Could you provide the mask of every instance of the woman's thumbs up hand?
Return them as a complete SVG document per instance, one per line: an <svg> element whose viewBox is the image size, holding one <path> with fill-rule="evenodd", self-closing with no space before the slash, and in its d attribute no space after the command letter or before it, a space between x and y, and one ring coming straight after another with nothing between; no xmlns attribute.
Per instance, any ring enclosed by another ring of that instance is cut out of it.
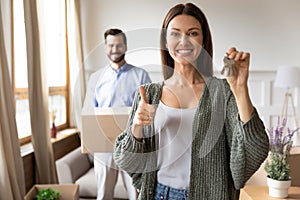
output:
<svg viewBox="0 0 300 200"><path fill-rule="evenodd" d="M140 139L142 138L142 126L147 126L152 125L155 114L155 110L156 110L154 105L149 104L149 102L146 96L146 92L143 86L140 86L139 89L140 94L141 98L136 112L134 117L133 122L132 132L135 137L135 138Z"/></svg>
<svg viewBox="0 0 300 200"><path fill-rule="evenodd" d="M135 114L134 118L133 123L140 126L147 126L152 124L154 118L155 112L155 107L152 105L148 103L148 99L147 99L145 90L143 86L141 86L140 85L139 90L141 97L141 99L139 103L138 108Z"/></svg>
<svg viewBox="0 0 300 200"><path fill-rule="evenodd" d="M141 101L145 103L148 103L148 100L146 96L146 92L143 86L141 86L140 85L139 90L141 97Z"/></svg>

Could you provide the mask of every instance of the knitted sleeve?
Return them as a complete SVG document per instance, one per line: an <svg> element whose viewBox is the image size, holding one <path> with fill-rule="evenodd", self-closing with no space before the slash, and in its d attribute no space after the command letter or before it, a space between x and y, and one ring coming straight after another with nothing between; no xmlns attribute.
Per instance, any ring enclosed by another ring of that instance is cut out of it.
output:
<svg viewBox="0 0 300 200"><path fill-rule="evenodd" d="M127 128L116 138L114 151L113 156L116 164L121 168L127 172L133 179L133 184L136 188L140 189L141 185L141 178L143 173L151 172L156 170L156 158L155 135L151 133L153 133L154 126L143 127L143 137L142 141L136 140L132 133L131 128L133 121L134 116L141 98L139 91L137 91L134 100L130 113ZM150 103L156 103L160 98L160 84L145 84L146 95Z"/></svg>
<svg viewBox="0 0 300 200"><path fill-rule="evenodd" d="M268 155L269 143L268 137L265 131L265 127L256 110L253 113L249 121L244 123L239 120L238 110L235 99L226 80L225 87L227 104L226 113L225 128L227 136L228 145L230 149L230 168L234 183L235 189L241 189L245 184L248 179L257 171L260 166L264 161Z"/></svg>

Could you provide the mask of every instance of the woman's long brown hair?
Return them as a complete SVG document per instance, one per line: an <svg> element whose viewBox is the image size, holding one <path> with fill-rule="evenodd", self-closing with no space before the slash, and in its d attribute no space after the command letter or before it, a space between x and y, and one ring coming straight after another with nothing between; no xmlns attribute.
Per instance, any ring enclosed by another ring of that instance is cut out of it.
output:
<svg viewBox="0 0 300 200"><path fill-rule="evenodd" d="M212 61L213 53L213 48L211 34L209 26L206 18L204 14L198 7L191 3L186 4L179 4L171 8L167 14L163 22L160 37L160 47L162 66L163 75L165 80L169 78L173 75L174 69L174 60L170 55L166 47L166 31L169 24L171 20L175 17L179 15L189 15L194 17L198 20L201 25L203 35L203 39L202 50L197 60L197 66L196 66L201 75L208 77L213 75L213 65Z"/></svg>

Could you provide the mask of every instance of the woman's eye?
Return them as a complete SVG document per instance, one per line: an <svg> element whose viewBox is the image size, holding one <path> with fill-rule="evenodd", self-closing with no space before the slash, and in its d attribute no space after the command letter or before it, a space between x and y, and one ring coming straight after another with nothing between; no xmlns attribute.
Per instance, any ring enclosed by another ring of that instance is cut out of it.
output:
<svg viewBox="0 0 300 200"><path fill-rule="evenodd" d="M174 31L170 33L171 36L176 37L180 36L180 33L178 32L174 32Z"/></svg>
<svg viewBox="0 0 300 200"><path fill-rule="evenodd" d="M198 32L194 32L196 31L188 33L188 35L193 37L198 36Z"/></svg>

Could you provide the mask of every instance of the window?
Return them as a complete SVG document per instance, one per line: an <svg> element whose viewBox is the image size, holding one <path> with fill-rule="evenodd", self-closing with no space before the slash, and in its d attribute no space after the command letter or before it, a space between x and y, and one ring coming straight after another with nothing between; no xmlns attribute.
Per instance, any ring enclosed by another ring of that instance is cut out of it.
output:
<svg viewBox="0 0 300 200"><path fill-rule="evenodd" d="M46 70L47 82L49 89L48 105L49 109L49 114L52 112L56 115L55 122L58 130L68 127L69 120L68 119L68 77L66 29L65 1L59 0L53 0L49 1L42 1L41 6L43 17L43 30L45 40L42 47L44 56L43 57ZM16 116L17 126L20 142L23 143L29 142L31 133L28 93L27 61L26 52L26 42L24 18L23 4L23 0L14 0L14 66L13 73L13 82L15 98ZM51 115L49 115L50 122L51 125Z"/></svg>

